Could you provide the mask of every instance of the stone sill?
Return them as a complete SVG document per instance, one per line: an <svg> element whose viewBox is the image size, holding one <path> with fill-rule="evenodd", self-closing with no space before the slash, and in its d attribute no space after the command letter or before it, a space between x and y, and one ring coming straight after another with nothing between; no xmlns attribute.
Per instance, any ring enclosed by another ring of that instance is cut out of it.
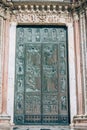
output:
<svg viewBox="0 0 87 130"><path fill-rule="evenodd" d="M75 118L74 121L75 121L79 120L77 121L84 120L82 121L86 120L87 122L87 118Z"/></svg>
<svg viewBox="0 0 87 130"><path fill-rule="evenodd" d="M77 115L79 116L75 116L73 120L73 124L74 122L73 126L76 127L86 127L87 129L87 115Z"/></svg>

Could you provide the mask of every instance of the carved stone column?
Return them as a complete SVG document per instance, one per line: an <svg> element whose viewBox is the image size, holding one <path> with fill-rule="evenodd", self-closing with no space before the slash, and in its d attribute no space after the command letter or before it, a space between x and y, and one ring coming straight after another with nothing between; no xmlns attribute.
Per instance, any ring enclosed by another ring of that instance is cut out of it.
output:
<svg viewBox="0 0 87 130"><path fill-rule="evenodd" d="M82 69L81 67L82 71L82 85L83 99L83 114L85 114L85 105L84 101L85 103L84 97L85 99L85 94L86 80L86 29L85 16L85 12L84 11L80 13L80 41L81 55L81 60L82 64L81 65Z"/></svg>
<svg viewBox="0 0 87 130"><path fill-rule="evenodd" d="M86 81L85 94L85 114L87 114L87 7L85 10L85 24L86 28L85 26L86 32Z"/></svg>
<svg viewBox="0 0 87 130"><path fill-rule="evenodd" d="M3 17L3 24L2 25L3 29L2 34L3 34L2 39L2 45L3 43L2 47L3 45L2 53L3 57L2 55L3 58L2 63L2 96L1 94L2 98L1 107L0 119L0 123L8 123L10 120L10 118L7 114L7 94L8 82L7 78L8 80L8 50L9 46L8 42L9 34L9 21L4 19Z"/></svg>
<svg viewBox="0 0 87 130"><path fill-rule="evenodd" d="M2 107L2 40L3 26L3 18L0 17L0 114L2 110L1 111Z"/></svg>
<svg viewBox="0 0 87 130"><path fill-rule="evenodd" d="M75 53L76 57L75 55L76 59L76 82L77 80L76 84L77 98L77 114L79 115L83 114L83 99L82 88L81 73L81 66L80 51L80 37L79 33L80 35L79 28L79 19L77 14L75 12L74 17L74 34L75 48Z"/></svg>
<svg viewBox="0 0 87 130"><path fill-rule="evenodd" d="M75 32L74 30L75 38L75 45L76 61L76 71L77 87L77 116L74 117L74 124L77 125L81 126L85 125L86 127L87 121L87 117L83 114L85 114L85 99L84 101L85 93L86 77L86 73L85 69L86 65L86 52L85 54L86 50L85 51L86 47L86 40L85 33L86 35L85 28L85 21L84 12L80 13L80 15L79 20L77 14L74 15L74 24Z"/></svg>

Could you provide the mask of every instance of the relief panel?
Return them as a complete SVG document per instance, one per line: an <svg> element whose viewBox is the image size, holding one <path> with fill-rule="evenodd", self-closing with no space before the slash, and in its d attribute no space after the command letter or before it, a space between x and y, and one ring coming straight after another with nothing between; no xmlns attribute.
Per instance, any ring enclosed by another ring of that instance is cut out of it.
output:
<svg viewBox="0 0 87 130"><path fill-rule="evenodd" d="M14 120L15 124L64 124L68 124L69 122L68 101L68 86L67 75L68 77L67 68L67 53L66 44L67 46L66 37L66 32L67 32L65 27L47 26L40 27L40 26L36 27L26 26L18 26L17 29L17 38L16 43L17 41L16 48L16 64L15 85L15 103Z"/></svg>

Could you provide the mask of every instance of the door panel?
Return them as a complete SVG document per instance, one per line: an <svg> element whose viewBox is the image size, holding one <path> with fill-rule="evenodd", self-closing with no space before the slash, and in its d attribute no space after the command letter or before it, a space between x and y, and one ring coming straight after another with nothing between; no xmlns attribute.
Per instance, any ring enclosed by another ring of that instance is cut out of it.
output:
<svg viewBox="0 0 87 130"><path fill-rule="evenodd" d="M25 62L25 114L40 114L41 112L40 113L41 99L41 68L40 63L41 65L40 61L41 63L41 49L40 45L37 45L31 44L26 46Z"/></svg>
<svg viewBox="0 0 87 130"><path fill-rule="evenodd" d="M67 62L67 31L66 27L46 26L18 26L17 29L16 51L16 63L15 84L15 92L14 113L14 123L17 124L65 124L65 125L69 123L69 112L68 108L69 104L68 99L68 84L67 77L68 79Z"/></svg>

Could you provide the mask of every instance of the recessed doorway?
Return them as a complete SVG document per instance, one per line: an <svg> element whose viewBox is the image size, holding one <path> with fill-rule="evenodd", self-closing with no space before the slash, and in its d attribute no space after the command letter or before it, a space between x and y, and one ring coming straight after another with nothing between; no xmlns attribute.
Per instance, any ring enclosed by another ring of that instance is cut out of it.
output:
<svg viewBox="0 0 87 130"><path fill-rule="evenodd" d="M67 49L68 45L67 40L67 28L63 26L17 26L16 39L16 62L15 69L16 67L15 78L15 82L14 113L14 123L17 124L45 124L68 125L69 123L69 96L68 75L68 56Z"/></svg>

